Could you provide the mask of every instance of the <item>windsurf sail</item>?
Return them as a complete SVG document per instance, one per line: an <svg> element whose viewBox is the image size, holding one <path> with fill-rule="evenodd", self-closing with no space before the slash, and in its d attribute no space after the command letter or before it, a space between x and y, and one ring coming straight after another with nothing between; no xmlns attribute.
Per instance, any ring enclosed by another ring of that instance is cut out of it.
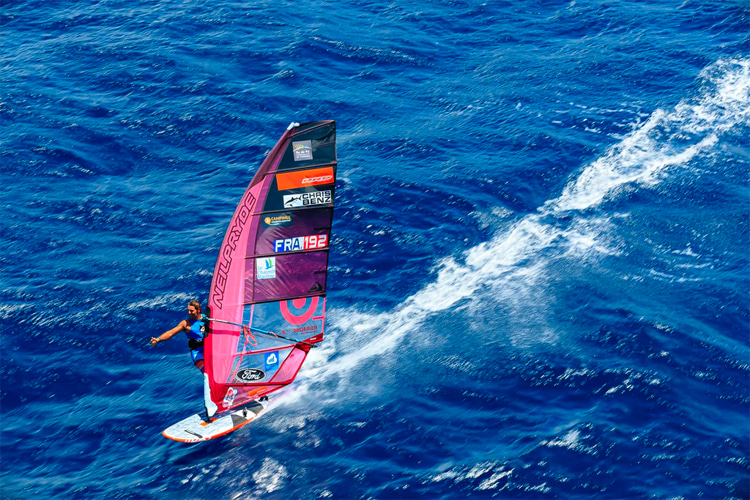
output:
<svg viewBox="0 0 750 500"><path fill-rule="evenodd" d="M265 159L243 195L228 226L215 267L208 301L209 333L204 343L204 395L208 416L246 404L290 384L296 377L311 347L323 339L326 301L325 297L337 167L335 121L330 120L299 124L292 123Z"/></svg>

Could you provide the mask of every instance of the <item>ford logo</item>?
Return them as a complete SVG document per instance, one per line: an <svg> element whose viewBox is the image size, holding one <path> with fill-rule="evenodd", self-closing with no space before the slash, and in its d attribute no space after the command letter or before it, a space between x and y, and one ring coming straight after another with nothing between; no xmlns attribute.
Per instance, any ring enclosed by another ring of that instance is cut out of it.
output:
<svg viewBox="0 0 750 500"><path fill-rule="evenodd" d="M254 369L243 369L238 371L236 377L238 381L247 383L262 380L265 376L265 372L262 370L252 368Z"/></svg>

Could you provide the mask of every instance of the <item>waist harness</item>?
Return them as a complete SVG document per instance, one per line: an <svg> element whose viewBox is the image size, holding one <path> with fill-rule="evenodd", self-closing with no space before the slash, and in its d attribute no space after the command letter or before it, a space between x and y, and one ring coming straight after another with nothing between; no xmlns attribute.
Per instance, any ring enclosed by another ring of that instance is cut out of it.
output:
<svg viewBox="0 0 750 500"><path fill-rule="evenodd" d="M204 341L203 339L199 340L193 339L188 339L188 346L190 350L196 350L204 346Z"/></svg>

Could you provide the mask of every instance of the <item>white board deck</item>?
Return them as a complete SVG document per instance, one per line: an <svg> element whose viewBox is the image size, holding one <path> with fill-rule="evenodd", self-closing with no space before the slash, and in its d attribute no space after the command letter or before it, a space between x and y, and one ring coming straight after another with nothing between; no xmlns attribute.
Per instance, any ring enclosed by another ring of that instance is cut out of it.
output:
<svg viewBox="0 0 750 500"><path fill-rule="evenodd" d="M249 423L263 413L268 406L267 402L262 403L255 401L238 410L233 411L218 418L214 417L207 423L200 414L195 414L165 429L162 434L167 438L184 443L193 443L217 438L232 432Z"/></svg>

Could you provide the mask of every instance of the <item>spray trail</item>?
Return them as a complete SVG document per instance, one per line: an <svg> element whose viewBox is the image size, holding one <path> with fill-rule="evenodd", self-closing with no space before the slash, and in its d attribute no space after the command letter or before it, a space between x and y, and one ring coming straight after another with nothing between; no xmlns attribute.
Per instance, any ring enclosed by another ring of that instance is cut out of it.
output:
<svg viewBox="0 0 750 500"><path fill-rule="evenodd" d="M428 318L438 313L457 309L465 299L478 296L481 289L500 284L505 288L516 291L531 287L548 260L544 258L545 249L571 249L606 252L593 233L581 234L581 227L596 226L584 219L615 199L627 185L654 186L673 169L684 168L695 158L710 153L723 134L739 125L750 125L750 60L746 59L721 60L701 72L704 90L695 98L680 102L672 111L658 110L593 163L587 166L564 189L560 196L545 203L536 213L528 215L490 240L468 250L458 259L447 257L438 262L437 278L392 311L371 315L345 310L334 311L336 329L362 341L355 350L337 356L336 363L324 363L325 359L313 358L304 372L312 380L321 380L358 367L365 361L394 349L406 336L418 331ZM562 216L573 217L573 224L564 225L557 223Z"/></svg>

